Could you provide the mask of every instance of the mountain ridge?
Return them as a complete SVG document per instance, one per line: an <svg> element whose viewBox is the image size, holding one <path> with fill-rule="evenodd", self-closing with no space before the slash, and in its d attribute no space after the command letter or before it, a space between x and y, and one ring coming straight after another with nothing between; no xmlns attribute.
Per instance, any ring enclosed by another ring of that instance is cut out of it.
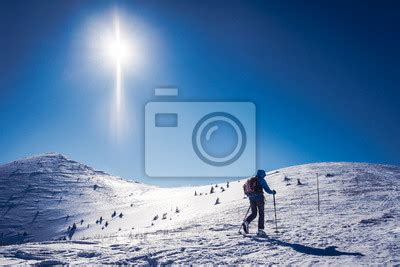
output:
<svg viewBox="0 0 400 267"><path fill-rule="evenodd" d="M320 163L292 166L278 170L267 177L270 187L277 190L278 234L272 233L275 223L272 214L272 197L266 194L266 227L270 238L268 243L252 238L244 240L236 234L248 206L248 200L244 197L242 187L244 180L202 186L166 188L137 183L107 174L75 161L57 153L51 153L22 159L0 166L0 243L7 246L0 246L0 263L12 264L36 264L55 259L61 263L145 264L150 260L159 263L265 264L266 254L270 257L269 263L294 264L309 264L319 262L320 253L325 257L323 263L339 264L381 263L398 264L400 228L398 222L400 218L399 205L400 166L362 163ZM317 210L316 173L319 173L321 212ZM55 252L58 246L68 247L73 253ZM251 231L255 231L256 221L251 224ZM337 258L336 254L353 256ZM334 245L338 250L326 249ZM55 257L45 251L54 251ZM149 256L148 250L156 251Z"/></svg>

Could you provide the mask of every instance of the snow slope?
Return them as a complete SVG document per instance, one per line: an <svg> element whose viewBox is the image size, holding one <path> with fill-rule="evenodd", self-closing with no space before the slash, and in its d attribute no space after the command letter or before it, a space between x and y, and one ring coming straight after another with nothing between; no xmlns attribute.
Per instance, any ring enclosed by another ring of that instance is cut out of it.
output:
<svg viewBox="0 0 400 267"><path fill-rule="evenodd" d="M194 187L162 188L123 180L69 159L59 154L50 153L20 160L0 166L0 244L0 264L70 263L137 264L199 263L226 264L377 264L400 264L400 240L399 205L400 167L394 166L354 163L320 163L289 167L267 177L270 187L277 191L278 234L274 232L272 196L266 195L266 231L270 238L263 239L252 236L245 237L238 234L238 229L248 207L248 201L241 192L244 180L214 185L215 193L210 194L211 185ZM321 209L317 210L316 172L319 174ZM251 232L255 232L257 228L255 220L251 225ZM76 231L67 231L75 223ZM214 205L218 197L221 204ZM303 185L297 185L298 178Z"/></svg>

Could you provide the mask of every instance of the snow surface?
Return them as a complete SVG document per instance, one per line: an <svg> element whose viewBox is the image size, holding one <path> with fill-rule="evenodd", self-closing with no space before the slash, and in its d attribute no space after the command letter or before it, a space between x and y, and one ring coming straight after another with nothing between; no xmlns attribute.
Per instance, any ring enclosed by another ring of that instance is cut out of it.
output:
<svg viewBox="0 0 400 267"><path fill-rule="evenodd" d="M243 180L214 185L215 193L210 194L211 185L193 187L163 188L124 180L71 160L60 154L49 153L16 161L0 166L0 264L189 264L290 264L323 265L400 264L400 239L399 206L400 167L396 166L356 163L320 163L289 167L268 176L267 180L271 188L277 191L278 234L274 232L275 226L272 197L266 194L266 231L269 238L259 238L253 235L244 236L237 234L249 203L242 191ZM319 173L320 197L320 212L317 208L316 173ZM250 226L250 232L257 232L256 219ZM67 232L75 222L77 230ZM217 197L221 203L215 205ZM299 178L302 185L297 184ZM96 223L102 217L102 222Z"/></svg>

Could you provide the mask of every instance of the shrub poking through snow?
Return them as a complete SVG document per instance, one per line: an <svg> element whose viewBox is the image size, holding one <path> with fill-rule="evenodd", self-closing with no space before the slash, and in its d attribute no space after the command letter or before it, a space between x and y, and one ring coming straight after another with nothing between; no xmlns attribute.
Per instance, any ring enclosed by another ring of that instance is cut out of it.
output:
<svg viewBox="0 0 400 267"><path fill-rule="evenodd" d="M211 185L210 194L213 194L214 192L214 187L212 186Z"/></svg>
<svg viewBox="0 0 400 267"><path fill-rule="evenodd" d="M69 227L68 235L69 239L71 239L75 232L77 227L75 223L73 223L73 225L70 229Z"/></svg>

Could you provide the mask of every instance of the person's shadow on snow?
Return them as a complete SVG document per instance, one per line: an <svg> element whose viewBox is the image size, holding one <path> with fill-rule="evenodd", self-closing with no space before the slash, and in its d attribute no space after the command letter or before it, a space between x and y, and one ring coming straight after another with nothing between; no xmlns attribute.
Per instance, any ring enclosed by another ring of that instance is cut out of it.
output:
<svg viewBox="0 0 400 267"><path fill-rule="evenodd" d="M357 252L345 252L336 250L337 246L329 246L325 248L325 249L312 247L300 244L294 243L290 243L283 241L271 238L266 238L268 239L264 239L266 243L267 242L281 246L289 247L296 251L304 254L320 256L342 256L346 255L357 256L364 256L364 254ZM264 241L260 239L256 241Z"/></svg>

